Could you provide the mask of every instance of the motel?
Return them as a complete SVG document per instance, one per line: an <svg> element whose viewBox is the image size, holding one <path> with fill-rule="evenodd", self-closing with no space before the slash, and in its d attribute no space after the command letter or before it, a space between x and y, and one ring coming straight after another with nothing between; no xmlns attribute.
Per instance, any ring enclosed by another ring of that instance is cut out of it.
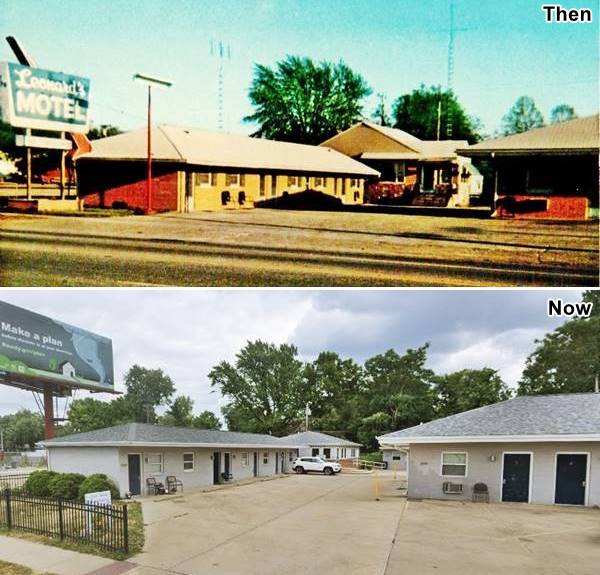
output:
<svg viewBox="0 0 600 575"><path fill-rule="evenodd" d="M183 489L199 488L243 479L276 476L291 470L289 463L294 459L298 446L269 435L173 427L136 423L130 423L88 432L69 435L41 442L48 452L48 469L57 472L75 472L85 474L104 473L118 485L120 496L146 494L150 485L155 482L167 485L167 477L175 477L182 482Z"/></svg>
<svg viewBox="0 0 600 575"><path fill-rule="evenodd" d="M152 210L189 212L205 210L243 209L265 204L286 196L309 190L337 200L340 205L362 204L366 182L380 175L377 171L332 149L166 125L152 128ZM147 129L141 129L93 141L92 151L79 157L76 163L80 198L86 207L123 207L143 211L147 211Z"/></svg>
<svg viewBox="0 0 600 575"><path fill-rule="evenodd" d="M360 458L360 444L324 433L313 431L306 431L285 436L280 439L281 443L299 445L298 456L302 457L307 456L318 456L325 459L346 460L355 460Z"/></svg>
<svg viewBox="0 0 600 575"><path fill-rule="evenodd" d="M489 501L592 506L600 506L600 393L523 396L471 410L377 437L383 449L400 449L408 453L408 498L415 499L471 500L484 493Z"/></svg>
<svg viewBox="0 0 600 575"><path fill-rule="evenodd" d="M483 178L470 159L458 153L456 149L468 147L468 141L458 140L424 141L402 130L383 126L364 120L326 141L322 145L336 150L370 166L381 174L380 178L370 184L367 196L367 201L383 203L392 202L407 205L424 205L450 207L468 207L472 197L478 197L482 194Z"/></svg>
<svg viewBox="0 0 600 575"><path fill-rule="evenodd" d="M520 219L542 219L583 220L598 217L598 155L600 151L599 128L599 116L595 115L563 122L517 134L484 141L458 151L472 158L475 163L490 163L494 174L492 181L495 211L493 216Z"/></svg>

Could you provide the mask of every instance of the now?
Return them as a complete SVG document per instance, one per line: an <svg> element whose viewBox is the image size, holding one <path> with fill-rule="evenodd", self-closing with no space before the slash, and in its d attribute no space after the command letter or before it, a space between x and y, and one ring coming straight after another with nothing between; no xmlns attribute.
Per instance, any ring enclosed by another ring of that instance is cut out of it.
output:
<svg viewBox="0 0 600 575"><path fill-rule="evenodd" d="M593 306L593 302L563 303L562 299L554 300L549 298L548 303L548 315L551 317L555 316L582 317L586 318L590 316Z"/></svg>

